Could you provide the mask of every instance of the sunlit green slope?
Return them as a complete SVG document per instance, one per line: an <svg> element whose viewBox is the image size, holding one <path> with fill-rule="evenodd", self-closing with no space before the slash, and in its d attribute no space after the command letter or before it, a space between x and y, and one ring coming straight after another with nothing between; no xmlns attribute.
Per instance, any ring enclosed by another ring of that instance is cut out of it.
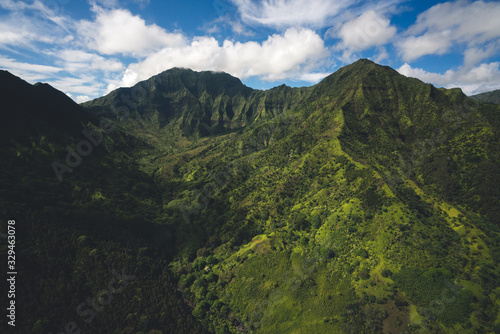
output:
<svg viewBox="0 0 500 334"><path fill-rule="evenodd" d="M50 277L48 281L74 282L52 299L60 302L65 294L80 296L97 292L100 280L81 275L83 270L95 264L105 278L106 265L125 262L139 278L127 294L132 303L119 305L120 313L101 314L100 322L89 325L88 329L112 328L113 319L123 321L115 331L196 331L225 333L494 333L500 329L499 251L500 193L499 137L500 107L467 98L460 90L439 89L367 60L358 60L309 88L278 87L267 91L252 90L228 74L172 69L130 88L122 88L82 106L85 111L76 123L83 129L108 119L114 130L104 135L101 150L89 157L54 190L48 179L56 180L50 167L51 159L64 160L65 145L78 145L80 129L33 145L53 127L66 131L66 126L46 120L27 136L31 141L16 144L23 158L42 160L46 177L33 188L20 188L15 203L30 207L30 219L44 212L44 225L55 223L57 215L71 217L73 223L47 238L57 240L65 235L68 255L63 265L76 271L63 278ZM55 331L62 323L33 303L30 328L45 318L45 327ZM54 257L44 242L33 243L27 254L46 254L34 258L34 263L51 263ZM35 211L25 189L51 194ZM23 165L7 145L1 146L9 164ZM32 225L27 232L35 240L48 231ZM30 184L43 169L33 166L24 183ZM185 321L183 326L167 315L169 311ZM74 297L70 307L77 307L79 298ZM9 169L7 175L24 177ZM37 149L50 144L53 150ZM144 306L150 299L155 301L151 307ZM176 300L184 307L172 308ZM168 296L162 305L161 294Z"/></svg>

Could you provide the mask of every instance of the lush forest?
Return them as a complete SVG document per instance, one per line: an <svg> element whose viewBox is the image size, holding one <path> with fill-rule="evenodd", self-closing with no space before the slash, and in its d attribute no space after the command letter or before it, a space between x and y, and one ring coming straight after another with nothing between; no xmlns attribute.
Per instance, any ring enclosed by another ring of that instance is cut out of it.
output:
<svg viewBox="0 0 500 334"><path fill-rule="evenodd" d="M439 89L364 59L342 68L315 86L303 88L278 87L264 91L247 88L240 80L223 73L172 69L129 88L119 89L101 98L79 105L46 84L30 85L6 72L0 72L2 104L0 126L2 165L0 176L0 237L6 235L8 220L16 219L17 313L16 333L191 333L500 333L500 139L500 106L471 99L458 90ZM8 246L1 237L2 270L6 272ZM8 317L1 320L6 329ZM5 294L2 305L9 303Z"/></svg>
<svg viewBox="0 0 500 334"><path fill-rule="evenodd" d="M500 90L496 90L490 92L478 94L470 97L478 101L488 103L496 104L500 104Z"/></svg>

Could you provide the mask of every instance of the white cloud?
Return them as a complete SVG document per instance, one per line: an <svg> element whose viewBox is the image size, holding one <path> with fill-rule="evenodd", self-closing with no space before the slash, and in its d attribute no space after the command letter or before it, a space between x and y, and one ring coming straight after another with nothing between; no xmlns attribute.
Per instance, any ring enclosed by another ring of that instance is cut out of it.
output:
<svg viewBox="0 0 500 334"><path fill-rule="evenodd" d="M59 77L43 81L57 89L71 95L76 95L99 96L106 86L102 83L98 83L97 78L91 75L82 75L78 77L60 76Z"/></svg>
<svg viewBox="0 0 500 334"><path fill-rule="evenodd" d="M324 27L329 19L337 15L341 11L353 5L358 1L352 0L338 0L334 1L330 0L260 0L256 1L248 0L231 0L237 6L243 20L246 23L263 25L275 27L305 26L316 27Z"/></svg>
<svg viewBox="0 0 500 334"><path fill-rule="evenodd" d="M58 2L51 2L50 7L46 6L43 2L39 0L35 0L31 6L31 9L36 12L39 12L38 16L42 16L45 19L53 23L65 31L69 32L69 28L72 24L72 20L65 16L60 13L61 9Z"/></svg>
<svg viewBox="0 0 500 334"><path fill-rule="evenodd" d="M90 3L93 4L97 4L103 7L108 8L115 8L119 6L119 1L117 0L91 0ZM129 2L132 2L137 4L141 7L145 7L146 5L150 3L150 0L129 0Z"/></svg>
<svg viewBox="0 0 500 334"><path fill-rule="evenodd" d="M17 14L25 12L30 12L30 19L33 21L44 21L46 20L51 22L63 29L68 30L67 26L70 24L70 20L66 17L60 14L60 7L59 2L51 2L48 7L44 2L39 0L35 0L31 3L27 3L22 1L0 0L0 7L13 13Z"/></svg>
<svg viewBox="0 0 500 334"><path fill-rule="evenodd" d="M0 67L1 67L17 75L22 76L24 80L26 76L35 77L40 79L45 78L49 75L60 72L64 69L58 67L50 66L20 62L10 58L4 57L0 55Z"/></svg>
<svg viewBox="0 0 500 334"><path fill-rule="evenodd" d="M420 68L413 68L408 64L406 63L398 69L398 72L409 77L414 77L441 87L450 88L457 87L461 88L466 95L472 95L497 89L500 89L500 62L487 63L489 64L484 63L470 69L462 68L457 71L451 70L446 71L444 74L428 72Z"/></svg>
<svg viewBox="0 0 500 334"><path fill-rule="evenodd" d="M466 44L470 48L500 38L500 2L490 2L476 1L474 2L462 1L442 3L434 6L419 15L415 24L408 29L406 33L407 37L400 41L398 45L401 55L405 61L411 61L428 54L445 54L450 50L451 46L460 43Z"/></svg>
<svg viewBox="0 0 500 334"><path fill-rule="evenodd" d="M88 48L107 55L118 54L137 56L144 56L164 47L172 47L181 45L185 43L185 39L183 35L179 33L170 33L155 24L147 25L145 21L140 17L132 14L130 11L122 9L106 10L95 5L93 9L96 14L96 18L93 22L84 20L79 23L78 28L78 34Z"/></svg>
<svg viewBox="0 0 500 334"><path fill-rule="evenodd" d="M49 74L56 73L62 71L62 69L57 67L44 65L16 62L8 58L4 58L0 56L0 66L10 71L16 72L25 71L39 74L43 77L44 75Z"/></svg>
<svg viewBox="0 0 500 334"><path fill-rule="evenodd" d="M317 72L313 73L305 73L300 75L295 79L299 80L312 83L314 84L319 82L332 73L328 72Z"/></svg>
<svg viewBox="0 0 500 334"><path fill-rule="evenodd" d="M130 85L175 66L192 68L196 70L210 70L225 71L242 78L257 77L264 80L273 81L287 79L317 82L328 74L321 71L328 51L322 38L312 30L304 28L290 28L261 42L239 42L227 39L221 42L209 36L188 38L181 32L169 32L154 24L149 24L142 18L124 9L115 9L119 2L105 0L90 2L94 15L92 19L79 21L63 15L60 5L50 6L40 0L24 1L0 0L0 8L7 11L0 22L0 49L13 56L0 56L0 66L30 82L43 81L66 93L79 102L86 98L99 96L105 91L124 85ZM230 26L235 35L252 36L252 32L243 23L230 18L223 23ZM126 71L122 56L131 56L137 58L136 63L128 65ZM142 0L130 0L142 4L147 4ZM33 56L38 59L32 63ZM31 59L24 62L19 59Z"/></svg>
<svg viewBox="0 0 500 334"><path fill-rule="evenodd" d="M340 23L344 22L369 10L373 10L378 13L398 12L395 5L405 0L383 0L375 2L364 2L360 0L229 0L237 7L242 20L246 23L252 25L261 25L276 28L298 27L325 28L332 27L336 33L339 28Z"/></svg>
<svg viewBox="0 0 500 334"><path fill-rule="evenodd" d="M374 62L379 63L383 62L385 60L389 59L389 55L386 48L382 47L379 47L378 49L378 53L374 59L373 60Z"/></svg>
<svg viewBox="0 0 500 334"><path fill-rule="evenodd" d="M321 37L309 29L301 29L289 28L285 33L269 36L267 40L261 43L253 42L240 43L227 40L220 46L217 40L211 37L196 37L190 43L180 47L170 47L153 54L141 62L129 65L123 77L121 85L130 86L140 81L148 78L172 67L184 67L196 70L207 70L224 71L240 78L246 78L256 76L264 80L273 81L288 78L299 78L305 74L313 71L328 52Z"/></svg>
<svg viewBox="0 0 500 334"><path fill-rule="evenodd" d="M87 71L95 70L107 72L115 72L123 70L124 67L122 63L116 60L111 59L107 59L101 56L79 50L66 49L60 51L47 53L54 57L60 59L61 66L68 72Z"/></svg>
<svg viewBox="0 0 500 334"><path fill-rule="evenodd" d="M64 92L75 100L81 99L79 95L84 95L96 97L102 94L106 85L95 75L99 70L92 70L91 65L92 61L98 61L98 56L77 52L71 52L61 51L61 58L75 54L75 59L82 60L90 60L86 67L71 68L67 63L61 62L61 67L43 65L21 62L0 55L0 68L5 69L14 74L31 83L40 82L45 82L51 85L55 88ZM70 75L72 69L75 71Z"/></svg>
<svg viewBox="0 0 500 334"><path fill-rule="evenodd" d="M229 21L229 23L234 33L238 35L249 36L250 36L254 35L254 33L246 29L244 25L239 22L233 21Z"/></svg>
<svg viewBox="0 0 500 334"><path fill-rule="evenodd" d="M232 19L229 15L220 16L220 17L204 25L201 29L208 34L215 34L221 32L221 27L229 27L235 35L244 36L253 36L254 32L250 30L244 25L240 21L236 21Z"/></svg>
<svg viewBox="0 0 500 334"><path fill-rule="evenodd" d="M30 7L30 5L22 1L4 0L0 0L0 7L6 10L13 11L21 11L26 9Z"/></svg>
<svg viewBox="0 0 500 334"><path fill-rule="evenodd" d="M27 42L32 40L35 36L28 31L16 26L5 22L0 22L0 46L13 45L20 45L27 44Z"/></svg>
<svg viewBox="0 0 500 334"><path fill-rule="evenodd" d="M118 1L116 0L95 0L94 2L106 8L113 8L118 6Z"/></svg>
<svg viewBox="0 0 500 334"><path fill-rule="evenodd" d="M382 15L372 10L368 10L360 16L343 24L338 34L342 41L342 47L352 50L364 50L374 46L378 46L386 44L396 34L396 28L390 25L390 21Z"/></svg>
<svg viewBox="0 0 500 334"><path fill-rule="evenodd" d="M464 52L464 66L468 68L473 66L485 59L496 54L500 48L500 41L496 41L496 43L492 43L487 45L483 48L479 47L472 47L468 49Z"/></svg>
<svg viewBox="0 0 500 334"><path fill-rule="evenodd" d="M6 48L13 47L29 48L35 50L39 47L35 43L53 44L58 43L63 43L72 37L69 31L71 24L71 20L58 14L59 8L57 5L50 8L40 1L37 0L30 4L20 1L0 0L0 7L10 12L6 15L2 16L0 24L0 47Z"/></svg>
<svg viewBox="0 0 500 334"><path fill-rule="evenodd" d="M87 102L88 101L92 99L89 96L85 95L81 95L76 97L75 101L80 104L81 103Z"/></svg>
<svg viewBox="0 0 500 334"><path fill-rule="evenodd" d="M417 37L411 36L401 41L398 46L403 53L402 56L405 61L410 61L421 57L421 56L433 54L441 55L447 53L449 49L452 45L451 32L449 29L441 32L430 33Z"/></svg>

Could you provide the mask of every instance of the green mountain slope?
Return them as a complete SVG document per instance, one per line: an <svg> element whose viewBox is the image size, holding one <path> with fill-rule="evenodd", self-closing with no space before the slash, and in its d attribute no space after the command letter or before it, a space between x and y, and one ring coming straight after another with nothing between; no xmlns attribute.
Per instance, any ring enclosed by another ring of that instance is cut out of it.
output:
<svg viewBox="0 0 500 334"><path fill-rule="evenodd" d="M355 158L366 161L383 173L394 191L394 184L409 178L430 192L440 197L474 209L486 215L496 223L500 222L499 199L500 184L495 176L499 174L499 163L500 139L498 135L498 124L492 116L498 117L498 108L475 104L459 90L441 90L417 80L405 78L392 69L382 67L372 63L357 67L362 68L362 74L355 73L356 63L353 69L346 67L353 75L352 89L341 103L346 125L339 137L343 148Z"/></svg>
<svg viewBox="0 0 500 334"><path fill-rule="evenodd" d="M479 94L472 96L471 97L471 98L480 102L496 104L500 104L500 90L497 90L493 91Z"/></svg>
<svg viewBox="0 0 500 334"><path fill-rule="evenodd" d="M140 278L125 296L139 302L117 307L127 319L115 329L147 332L154 329L169 333L180 323L167 315L175 304L187 307L175 308L176 316L186 320L185 331L205 331L218 333L494 333L500 329L500 269L498 132L500 107L475 101L456 90L438 89L364 59L341 69L313 87L300 89L281 86L268 91L252 90L228 74L172 69L130 88L119 89L104 97L84 104L86 120L98 124L107 118L114 128L103 141L103 155L88 156L88 170L75 170L61 184L65 202L51 202L38 208L50 217L62 210L75 221L66 227L68 255L64 263L75 268L125 261ZM106 325L107 332L121 315L103 312L90 330ZM51 263L53 255L38 243L32 249L46 252L33 263ZM30 225L28 232L56 239L60 237ZM100 286L88 276L78 276L82 285ZM159 290L163 283L177 285L177 292ZM64 292L83 297L71 283ZM42 318L43 308L31 305L33 313ZM65 145L59 137L51 140L55 148ZM60 326L53 316L47 315L48 324ZM29 156L44 156L44 151L32 150ZM169 295L165 303L152 296ZM42 181L37 188L42 193L47 187ZM107 213L105 218L96 217L93 212ZM6 151L5 156L14 160L15 154ZM17 203L26 201L21 191ZM151 307L140 304L155 300ZM28 221L41 212L33 211ZM78 297L71 305L77 307Z"/></svg>
<svg viewBox="0 0 500 334"><path fill-rule="evenodd" d="M94 114L110 116L110 111L117 111L114 116L121 115L120 110L130 109L131 114L127 116L130 132L136 132L143 128L149 135L154 134L156 138L166 141L171 132L178 132L187 137L201 137L222 133L229 130L241 128L258 120L270 119L295 105L309 89L294 89L283 85L268 91L256 91L243 85L240 80L224 73L208 72L195 72L190 70L174 68L140 83L131 88L121 88L104 97L82 104Z"/></svg>
<svg viewBox="0 0 500 334"><path fill-rule="evenodd" d="M159 207L155 196L159 192L148 176L138 170L131 151L126 148L136 144L130 142L127 135L117 130L107 133L98 129L101 122L76 104L64 94L45 84L31 85L6 72L0 72L0 99L3 105L0 114L2 166L0 172L0 201L1 233L0 254L5 260L9 254L15 261L15 269L7 268L7 260L1 265L4 272L17 271L15 296L16 308L15 333L58 333L62 332L113 333L159 328L175 333L204 333L203 327L191 315L176 287L176 282L167 268L173 250L167 245L173 236L170 228L153 223ZM8 220L15 220L15 246L8 247L6 240ZM12 332L8 317L3 316L0 322L1 332ZM8 282L3 278L1 288L5 293L1 300L3 305L8 305ZM60 163L58 170L72 169L63 173L63 182L59 181L53 166L54 161ZM100 304L99 298L105 298Z"/></svg>
<svg viewBox="0 0 500 334"><path fill-rule="evenodd" d="M469 331L486 325L483 319L489 319L491 327L498 312L493 300L480 299L495 290L499 282L491 279L498 268L498 238L495 211L498 207L498 188L494 180L498 149L497 128L489 115L498 111L471 102L461 92L440 90L367 61L361 61L338 71L321 83L295 108L268 122L250 127L243 135L229 134L226 141L176 162L167 157L158 161L159 165L173 164L171 173L160 181L167 186L165 221L177 222L188 216L177 269L181 275L181 284L201 306L197 314L202 318L218 313L206 307L206 293L215 289L218 297L235 311L237 319L243 319L247 329L257 332L399 332L409 328L434 332ZM431 289L432 283L424 283L413 296L411 287L423 278L413 275L414 269L443 286ZM209 267L219 278L216 285L209 282L205 265L209 257L218 259ZM468 179L475 177L483 181L481 190ZM451 293L449 288L457 294L443 301L441 295ZM482 208L490 219L476 215ZM217 175L223 175L228 182L217 182ZM445 311L431 309L438 302ZM475 298L471 296L472 286L477 288ZM447 181L458 188L449 190ZM475 202L465 196L474 193ZM184 267L191 261L191 270ZM196 233L200 243L194 243Z"/></svg>

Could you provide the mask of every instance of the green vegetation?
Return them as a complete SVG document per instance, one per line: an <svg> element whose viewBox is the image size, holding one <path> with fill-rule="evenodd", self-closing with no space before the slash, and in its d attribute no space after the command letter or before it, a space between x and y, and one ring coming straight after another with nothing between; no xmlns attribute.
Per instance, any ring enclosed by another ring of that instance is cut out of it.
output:
<svg viewBox="0 0 500 334"><path fill-rule="evenodd" d="M439 89L362 59L337 71L314 87L296 89L282 86L266 91L254 91L227 74L173 69L143 82L79 106L44 85L32 86L2 72L2 97L17 114L1 112L3 172L0 176L0 229L11 216L19 222L19 272L26 276L18 297L23 333L60 332L70 320L87 332L146 333L396 333L495 333L500 323L500 221L499 144L500 106L475 102L457 90ZM103 142L59 184L50 165L55 160L64 162L67 146L77 147L85 128L96 129L104 117L112 121L113 131L103 136ZM74 310L89 297L104 300L103 291L116 270L126 269L136 278L88 324Z"/></svg>
<svg viewBox="0 0 500 334"><path fill-rule="evenodd" d="M496 90L490 92L478 94L473 96L471 96L471 98L480 102L496 104L500 104L500 90Z"/></svg>
<svg viewBox="0 0 500 334"><path fill-rule="evenodd" d="M471 291L461 289L455 284L450 282L451 274L449 271L442 269L431 269L427 271L417 268L403 268L400 272L392 276L397 288L400 288L409 298L412 302L421 307L420 313L426 316L430 317L434 316L447 325L451 325L460 322L466 322L471 312L471 303L474 297Z"/></svg>

